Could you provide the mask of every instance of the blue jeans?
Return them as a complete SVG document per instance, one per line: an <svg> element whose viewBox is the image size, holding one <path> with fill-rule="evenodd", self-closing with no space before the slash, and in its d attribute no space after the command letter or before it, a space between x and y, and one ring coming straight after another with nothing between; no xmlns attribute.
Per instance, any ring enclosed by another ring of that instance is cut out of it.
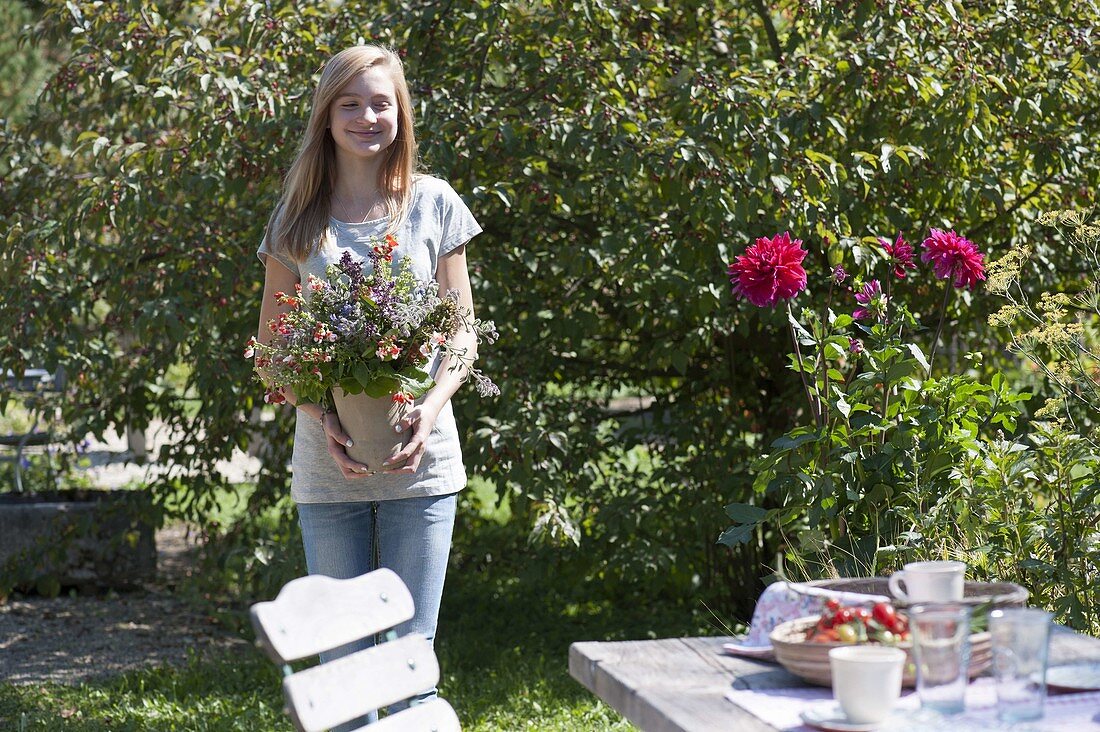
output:
<svg viewBox="0 0 1100 732"><path fill-rule="evenodd" d="M302 503L297 505L309 573L344 579L358 576L382 567L393 569L409 588L415 607L415 617L396 628L399 636L417 632L434 641L450 548L457 503L457 494L370 502ZM374 645L375 638L367 638L322 654L321 661L328 661ZM422 700L434 697L437 692L434 688L417 697ZM389 710L394 712L405 705L394 705Z"/></svg>

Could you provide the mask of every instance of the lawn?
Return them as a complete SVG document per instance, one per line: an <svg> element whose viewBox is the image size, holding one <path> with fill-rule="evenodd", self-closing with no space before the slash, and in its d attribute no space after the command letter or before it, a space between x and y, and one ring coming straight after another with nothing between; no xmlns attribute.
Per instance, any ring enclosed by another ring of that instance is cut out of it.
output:
<svg viewBox="0 0 1100 732"><path fill-rule="evenodd" d="M454 705L466 730L624 730L632 727L568 676L568 645L576 640L641 638L722 632L708 623L702 610L647 606L645 602L577 601L576 583L556 571L554 562L539 563L532 557L516 556L510 561L480 566L460 556L450 574L442 608L437 649L443 671L440 693ZM282 713L278 670L257 652L249 650L230 656L193 655L175 668L150 670L74 687L57 685L23 686L0 685L0 730L90 731L95 730L185 730L208 731L292 729Z"/></svg>

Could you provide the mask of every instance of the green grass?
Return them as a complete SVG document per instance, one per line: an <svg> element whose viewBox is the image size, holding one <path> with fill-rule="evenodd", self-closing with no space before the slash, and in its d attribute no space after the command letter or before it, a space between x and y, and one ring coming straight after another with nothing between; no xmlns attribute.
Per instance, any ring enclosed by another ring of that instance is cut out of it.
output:
<svg viewBox="0 0 1100 732"><path fill-rule="evenodd" d="M633 728L568 676L568 644L575 640L661 636L698 632L690 616L647 608L618 609L605 602L585 604L563 602L553 583L530 583L512 576L506 580L477 574L452 577L441 619L437 649L443 671L440 693L458 710L465 730L625 730ZM233 730L291 730L281 710L279 671L250 647L235 654L203 658L195 655L179 667L131 673L115 679L70 687L54 684L23 686L0 685L0 730L18 730L25 715L27 731L158 730L228 731Z"/></svg>
<svg viewBox="0 0 1100 732"><path fill-rule="evenodd" d="M224 656L203 660L193 656L178 668L167 668L131 673L112 680L71 687L54 684L26 686L0 685L0 730L85 732L146 730L153 731L185 730L199 732L227 731L292 730L283 714L279 690L279 672L256 652L249 651L234 657Z"/></svg>
<svg viewBox="0 0 1100 732"><path fill-rule="evenodd" d="M493 531L513 532L515 528L490 521L480 525L471 543L496 549L501 556L490 561L473 551L455 555L444 596L437 642L442 671L440 693L454 705L466 730L491 732L509 730L581 731L626 730L633 728L568 675L568 647L572 641L658 637L718 632L699 610L662 606L635 599L615 601L600 598L600 588L581 588L550 555L525 550L522 537L507 550ZM232 655L194 655L175 668L144 671L73 687L52 684L25 686L0 685L0 730L20 730L23 717L28 731L156 730L220 731L239 730L291 730L282 712L279 671L251 647ZM213 614L229 614L245 624L242 608L210 608Z"/></svg>

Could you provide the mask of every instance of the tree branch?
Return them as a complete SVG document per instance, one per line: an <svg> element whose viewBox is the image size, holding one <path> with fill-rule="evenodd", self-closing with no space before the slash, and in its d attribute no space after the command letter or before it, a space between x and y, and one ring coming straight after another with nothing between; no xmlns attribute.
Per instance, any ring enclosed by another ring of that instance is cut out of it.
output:
<svg viewBox="0 0 1100 732"><path fill-rule="evenodd" d="M754 5L757 13L763 22L765 32L776 61L779 63L783 63L783 56L782 51L774 25L769 11L762 0L754 0Z"/></svg>

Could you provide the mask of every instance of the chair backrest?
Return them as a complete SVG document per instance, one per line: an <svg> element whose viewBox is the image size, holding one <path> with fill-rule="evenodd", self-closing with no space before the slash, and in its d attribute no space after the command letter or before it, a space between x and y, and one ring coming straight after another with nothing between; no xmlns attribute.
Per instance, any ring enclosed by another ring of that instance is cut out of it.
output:
<svg viewBox="0 0 1100 732"><path fill-rule="evenodd" d="M392 570L382 569L344 581L314 574L288 582L273 601L253 604L250 612L258 644L271 659L285 667L283 689L289 717L302 732L318 732L412 697L438 684L439 668L431 643L418 633L399 638L388 632L389 641L292 674L287 663L309 657L394 627L414 616L413 598L400 578ZM398 712L369 727L371 731L417 731L458 732L458 718L445 700L437 699Z"/></svg>

